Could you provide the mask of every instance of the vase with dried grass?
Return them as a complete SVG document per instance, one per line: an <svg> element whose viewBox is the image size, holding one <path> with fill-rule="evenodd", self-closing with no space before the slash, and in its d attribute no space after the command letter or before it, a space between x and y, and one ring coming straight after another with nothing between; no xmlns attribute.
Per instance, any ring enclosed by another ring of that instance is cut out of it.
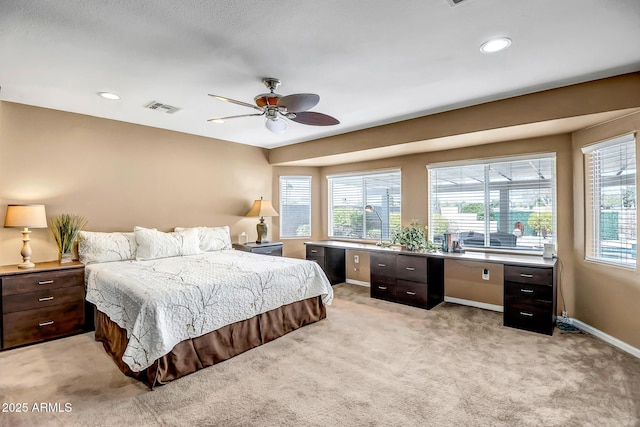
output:
<svg viewBox="0 0 640 427"><path fill-rule="evenodd" d="M79 231L86 225L87 221L84 217L73 214L59 214L49 219L49 228L53 236L59 251L59 259L60 263L67 263L72 261L73 257L73 247L78 235Z"/></svg>

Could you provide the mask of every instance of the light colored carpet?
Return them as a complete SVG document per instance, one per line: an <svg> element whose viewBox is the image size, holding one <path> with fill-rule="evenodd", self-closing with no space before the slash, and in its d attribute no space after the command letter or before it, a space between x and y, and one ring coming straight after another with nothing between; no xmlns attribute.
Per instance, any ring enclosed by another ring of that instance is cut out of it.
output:
<svg viewBox="0 0 640 427"><path fill-rule="evenodd" d="M29 413L0 413L0 426L40 425L111 425L330 426L579 426L594 425L631 426L640 424L640 360L586 334L562 334L557 330L552 337L501 327L502 314L445 303L430 311L369 299L367 288L344 284L335 287L336 297L326 319L296 331L263 346L152 391L145 386L121 374L90 333L0 353L0 403L27 403ZM32 413L34 403L71 404L71 412Z"/></svg>

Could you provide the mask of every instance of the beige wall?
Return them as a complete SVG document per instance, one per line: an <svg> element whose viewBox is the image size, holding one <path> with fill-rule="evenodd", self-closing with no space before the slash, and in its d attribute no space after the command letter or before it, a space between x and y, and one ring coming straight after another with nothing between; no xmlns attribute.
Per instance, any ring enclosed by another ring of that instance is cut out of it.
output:
<svg viewBox="0 0 640 427"><path fill-rule="evenodd" d="M4 221L5 205L12 203L44 203L49 216L59 213L73 213L85 216L89 220L86 230L103 231L130 231L136 225L155 227L165 232L176 226L230 225L234 242L241 231L247 231L250 239L255 239L257 218L243 218L255 198L271 198L272 167L267 162L266 150L254 147L110 120L5 102L0 103L0 220ZM21 234L18 229L0 228L0 265L20 263ZM56 259L57 250L47 229L34 229L31 244L34 262Z"/></svg>
<svg viewBox="0 0 640 427"><path fill-rule="evenodd" d="M573 246L575 261L575 310L574 317L637 348L640 348L640 316L637 315L640 302L640 269L632 270L585 261L585 201L584 160L581 150L583 146L640 130L640 112L574 133L573 137L574 189L575 236ZM636 170L640 170L640 156L636 156ZM636 138L636 152L640 154L640 145ZM640 188L640 176L636 175L637 184L635 188Z"/></svg>

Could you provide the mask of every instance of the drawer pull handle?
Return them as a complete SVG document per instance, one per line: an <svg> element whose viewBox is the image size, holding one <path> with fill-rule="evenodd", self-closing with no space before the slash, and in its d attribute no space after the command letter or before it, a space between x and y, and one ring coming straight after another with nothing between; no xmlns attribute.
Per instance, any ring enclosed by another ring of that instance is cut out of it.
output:
<svg viewBox="0 0 640 427"><path fill-rule="evenodd" d="M523 273L519 275L522 277L525 278L533 278L533 274L525 274Z"/></svg>
<svg viewBox="0 0 640 427"><path fill-rule="evenodd" d="M408 291L405 293L411 296L415 296L416 294L417 293L413 292Z"/></svg>
<svg viewBox="0 0 640 427"><path fill-rule="evenodd" d="M317 253L317 250L311 250L311 253Z"/></svg>
<svg viewBox="0 0 640 427"><path fill-rule="evenodd" d="M406 270L413 271L415 271L415 268L413 267L406 267Z"/></svg>
<svg viewBox="0 0 640 427"><path fill-rule="evenodd" d="M39 298L38 301L40 302L53 300L55 298L52 296L47 297Z"/></svg>
<svg viewBox="0 0 640 427"><path fill-rule="evenodd" d="M274 251L268 251L266 252L264 253L266 254L270 254Z"/></svg>
<svg viewBox="0 0 640 427"><path fill-rule="evenodd" d="M38 285L45 285L54 283L54 281L52 280L49 280L45 281L40 281L39 280Z"/></svg>
<svg viewBox="0 0 640 427"><path fill-rule="evenodd" d="M378 263L378 267L386 267L386 264L384 264Z"/></svg>
<svg viewBox="0 0 640 427"><path fill-rule="evenodd" d="M521 292L526 293L532 293L535 291L532 289L521 289L520 288Z"/></svg>
<svg viewBox="0 0 640 427"><path fill-rule="evenodd" d="M524 312L520 312L520 315L528 317L533 317L533 314L532 313Z"/></svg>
<svg viewBox="0 0 640 427"><path fill-rule="evenodd" d="M54 321L52 320L50 321L39 323L40 328L41 327L48 326L54 324Z"/></svg>
<svg viewBox="0 0 640 427"><path fill-rule="evenodd" d="M379 289L383 290L387 290L387 287L382 286L378 286Z"/></svg>

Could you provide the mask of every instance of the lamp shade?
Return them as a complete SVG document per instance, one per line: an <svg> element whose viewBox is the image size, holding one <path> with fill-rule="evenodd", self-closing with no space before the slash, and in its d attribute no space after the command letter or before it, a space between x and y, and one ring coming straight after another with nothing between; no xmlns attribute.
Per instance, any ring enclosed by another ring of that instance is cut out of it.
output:
<svg viewBox="0 0 640 427"><path fill-rule="evenodd" d="M279 216L278 212L274 209L270 201L263 200L261 196L261 200L255 200L250 210L246 213L245 217L268 217Z"/></svg>
<svg viewBox="0 0 640 427"><path fill-rule="evenodd" d="M34 204L32 205L8 205L7 207L4 227L23 228L25 227L30 228L47 228L47 224L45 206L40 204Z"/></svg>

